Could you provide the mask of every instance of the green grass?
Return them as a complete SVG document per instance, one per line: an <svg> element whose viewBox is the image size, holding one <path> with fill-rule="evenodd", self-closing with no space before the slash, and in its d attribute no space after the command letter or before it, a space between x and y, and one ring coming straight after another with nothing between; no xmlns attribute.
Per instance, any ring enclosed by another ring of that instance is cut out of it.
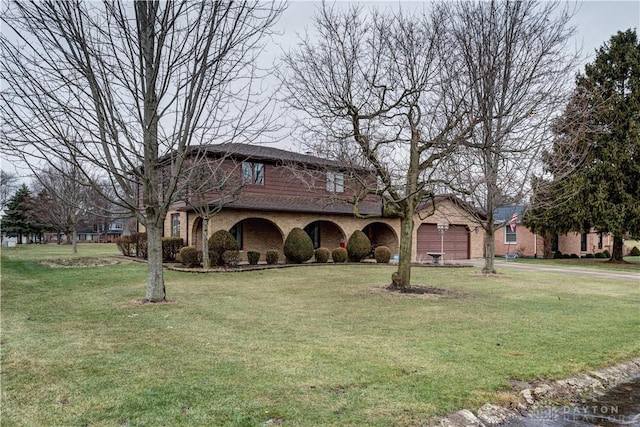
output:
<svg viewBox="0 0 640 427"><path fill-rule="evenodd" d="M454 411L508 399L509 379L561 378L640 356L638 305L640 301L640 285L631 281L576 278L560 274L504 270L496 277L483 277L476 268L413 268L413 283L439 287L458 292L456 297L396 295L382 291L394 269L389 266L312 266L223 274L165 273L169 304L137 304L144 295L146 275L145 264L126 262L113 266L89 268L46 268L38 259L70 257L69 247L35 245L2 251L2 426L106 426L259 426L271 419L281 419L284 426L360 426L421 425ZM79 257L116 253L114 245L81 245Z"/></svg>
<svg viewBox="0 0 640 427"><path fill-rule="evenodd" d="M510 259L509 262L513 262L540 265L553 265L567 267L572 267L593 268L601 270L611 270L631 272L638 272L640 275L640 257L625 257L624 260L627 264L617 263L611 263L608 259L586 258L547 259L522 258Z"/></svg>

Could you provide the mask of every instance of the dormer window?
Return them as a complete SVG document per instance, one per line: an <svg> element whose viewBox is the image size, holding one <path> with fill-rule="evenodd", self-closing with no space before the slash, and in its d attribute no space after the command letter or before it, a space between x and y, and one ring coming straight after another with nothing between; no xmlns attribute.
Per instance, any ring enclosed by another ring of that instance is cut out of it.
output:
<svg viewBox="0 0 640 427"><path fill-rule="evenodd" d="M264 164L260 163L246 162L242 162L242 168L243 184L264 185Z"/></svg>
<svg viewBox="0 0 640 427"><path fill-rule="evenodd" d="M340 193L344 192L344 177L343 173L339 172L326 172L326 191L333 193Z"/></svg>

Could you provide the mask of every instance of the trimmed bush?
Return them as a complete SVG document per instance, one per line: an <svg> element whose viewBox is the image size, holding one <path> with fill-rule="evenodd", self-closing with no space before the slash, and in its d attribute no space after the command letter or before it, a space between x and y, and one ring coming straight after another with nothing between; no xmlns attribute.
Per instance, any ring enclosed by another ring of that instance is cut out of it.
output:
<svg viewBox="0 0 640 427"><path fill-rule="evenodd" d="M570 258L574 259L581 258L576 254L572 254L571 253Z"/></svg>
<svg viewBox="0 0 640 427"><path fill-rule="evenodd" d="M162 239L162 246L163 260L167 262L175 261L178 255L180 250L184 245L184 239L177 237L166 237Z"/></svg>
<svg viewBox="0 0 640 427"><path fill-rule="evenodd" d="M123 235L116 239L116 244L120 252L125 256L131 257L134 253L134 248L131 237L130 235Z"/></svg>
<svg viewBox="0 0 640 427"><path fill-rule="evenodd" d="M634 257L640 256L640 249L636 246L634 246L631 250L629 254L629 256L633 256Z"/></svg>
<svg viewBox="0 0 640 427"><path fill-rule="evenodd" d="M238 251L238 243L231 233L225 230L218 230L209 237L208 242L209 257L212 265L221 266L226 265L222 257L225 251Z"/></svg>
<svg viewBox="0 0 640 427"><path fill-rule="evenodd" d="M247 254L248 263L251 265L257 265L260 259L261 254L259 253L261 252L253 251L248 251Z"/></svg>
<svg viewBox="0 0 640 427"><path fill-rule="evenodd" d="M298 264L305 262L312 258L314 254L313 242L307 233L302 228L293 228L287 237L284 244L284 253L288 261Z"/></svg>
<svg viewBox="0 0 640 427"><path fill-rule="evenodd" d="M130 235L135 253L137 258L147 259L148 255L147 232L143 232L141 233L133 233Z"/></svg>
<svg viewBox="0 0 640 427"><path fill-rule="evenodd" d="M240 261L240 254L238 250L226 250L222 255L222 261L224 266L227 267L237 267Z"/></svg>
<svg viewBox="0 0 640 427"><path fill-rule="evenodd" d="M595 254L595 258L602 259L607 258L607 257L604 252L600 252Z"/></svg>
<svg viewBox="0 0 640 427"><path fill-rule="evenodd" d="M279 252L276 250L267 250L266 252L265 259L267 264L269 265L273 265L278 263L279 259Z"/></svg>
<svg viewBox="0 0 640 427"><path fill-rule="evenodd" d="M561 251L556 251L553 256L554 259L559 259L563 258L563 255Z"/></svg>
<svg viewBox="0 0 640 427"><path fill-rule="evenodd" d="M178 261L183 265L187 267L196 267L200 265L202 261L202 251L197 249L192 246L186 246L181 248L177 257Z"/></svg>
<svg viewBox="0 0 640 427"><path fill-rule="evenodd" d="M331 255L331 251L327 248L321 247L315 250L315 259L317 263L327 263Z"/></svg>
<svg viewBox="0 0 640 427"><path fill-rule="evenodd" d="M333 249L331 256L334 263L342 263L346 262L348 257L347 250L344 248L339 248Z"/></svg>
<svg viewBox="0 0 640 427"><path fill-rule="evenodd" d="M606 259L607 258L611 258L611 254L610 254L609 250L604 250L603 253Z"/></svg>
<svg viewBox="0 0 640 427"><path fill-rule="evenodd" d="M377 263L387 263L390 261L391 257L391 252L389 248L385 246L378 246L374 251L374 256L376 260Z"/></svg>
<svg viewBox="0 0 640 427"><path fill-rule="evenodd" d="M350 237L347 242L346 247L349 261L354 262L359 262L366 257L371 253L371 243L369 239L365 233L360 230L356 230Z"/></svg>
<svg viewBox="0 0 640 427"><path fill-rule="evenodd" d="M595 255L591 253L587 253L584 257L584 258L588 258L591 259L595 258Z"/></svg>

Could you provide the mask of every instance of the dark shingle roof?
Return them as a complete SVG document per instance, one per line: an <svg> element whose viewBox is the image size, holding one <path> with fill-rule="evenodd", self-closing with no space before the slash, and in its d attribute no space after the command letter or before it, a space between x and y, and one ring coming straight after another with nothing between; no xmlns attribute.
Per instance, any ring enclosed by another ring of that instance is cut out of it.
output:
<svg viewBox="0 0 640 427"><path fill-rule="evenodd" d="M347 167L344 163L315 156L293 152L264 145L257 145L238 143L226 143L219 144L196 146L191 148L195 150L202 149L207 151L208 153L217 154L222 156L226 155L241 158L246 158L263 161L284 162L291 162L316 166L343 168Z"/></svg>
<svg viewBox="0 0 640 427"><path fill-rule="evenodd" d="M517 215L517 223L521 223L524 215L525 207L523 206L513 205L511 206L505 206L499 207L494 210L494 223L509 223L514 214Z"/></svg>
<svg viewBox="0 0 640 427"><path fill-rule="evenodd" d="M241 194L238 199L225 205L225 209L253 210L260 211L285 212L312 213L327 214L354 215L354 206L346 202L310 197L305 197L274 195L267 196L252 194ZM359 208L360 214L367 215L381 215L382 210L382 206L381 202L364 201L360 203ZM188 207L184 207L177 210L192 210ZM211 200L212 205L216 205L217 201Z"/></svg>

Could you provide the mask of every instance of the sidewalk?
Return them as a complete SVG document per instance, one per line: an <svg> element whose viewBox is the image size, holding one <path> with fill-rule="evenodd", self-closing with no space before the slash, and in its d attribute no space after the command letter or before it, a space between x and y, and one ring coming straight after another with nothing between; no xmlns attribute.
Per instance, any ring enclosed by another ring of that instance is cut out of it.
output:
<svg viewBox="0 0 640 427"><path fill-rule="evenodd" d="M611 271L601 269L572 266L547 265L518 263L512 260L505 260L496 258L494 262L496 270L507 269L511 269L527 271L540 271L561 273L617 280L629 280L636 281L640 286L640 272L620 271L611 270ZM484 266L484 259L473 259L459 262L473 265L480 268Z"/></svg>

